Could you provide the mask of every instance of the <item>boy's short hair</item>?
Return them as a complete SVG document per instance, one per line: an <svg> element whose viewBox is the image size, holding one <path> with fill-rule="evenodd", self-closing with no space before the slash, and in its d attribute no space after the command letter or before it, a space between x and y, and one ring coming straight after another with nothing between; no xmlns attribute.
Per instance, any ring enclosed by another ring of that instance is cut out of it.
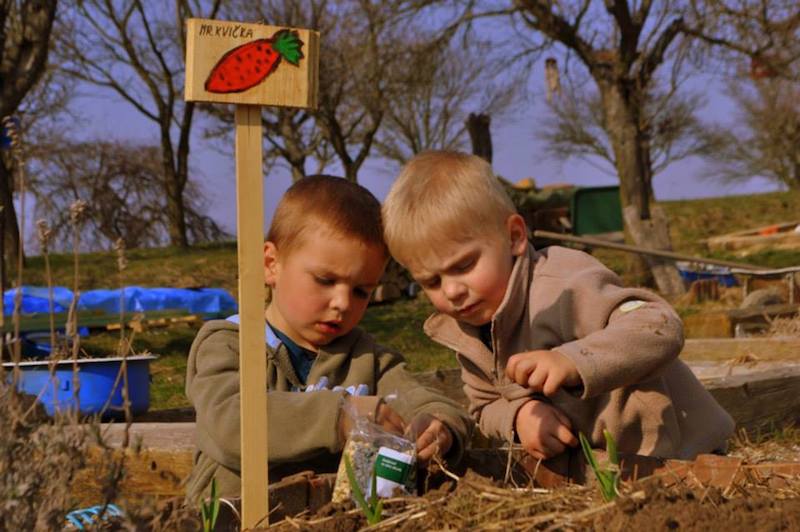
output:
<svg viewBox="0 0 800 532"><path fill-rule="evenodd" d="M366 188L343 178L327 175L313 175L301 179L290 186L276 207L266 241L272 242L280 252L287 253L302 244L304 236L309 229L319 229L322 223L324 228L342 236L356 239L367 245L376 246L384 250L388 257L388 249L383 238L380 203Z"/></svg>
<svg viewBox="0 0 800 532"><path fill-rule="evenodd" d="M383 215L386 241L392 254L399 262L407 264L407 259L418 255L420 243L429 249L444 241L464 241L503 230L508 217L516 213L516 209L490 165L480 157L453 151L426 151L412 158L403 168L384 202Z"/></svg>

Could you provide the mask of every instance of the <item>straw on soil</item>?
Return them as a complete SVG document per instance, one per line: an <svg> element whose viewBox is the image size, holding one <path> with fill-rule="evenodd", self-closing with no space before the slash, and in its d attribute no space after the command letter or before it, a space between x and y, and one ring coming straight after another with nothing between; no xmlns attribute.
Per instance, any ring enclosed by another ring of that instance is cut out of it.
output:
<svg viewBox="0 0 800 532"><path fill-rule="evenodd" d="M680 482L669 476L656 476L622 485L620 497L615 502L605 503L596 488L583 486L569 486L552 490L504 487L489 479L469 471L465 476L421 497L388 499L384 508L385 520L368 528L359 510L349 505L325 508L315 516L301 515L272 525L269 530L287 531L292 530L378 531L383 530L476 530L480 531L567 530L598 530L634 528L663 529L677 523L683 529L716 528L718 518L731 523L752 521L761 517L760 526L783 528L799 525L786 515L800 515L800 478L775 476L744 475L726 490L704 486L692 477Z"/></svg>

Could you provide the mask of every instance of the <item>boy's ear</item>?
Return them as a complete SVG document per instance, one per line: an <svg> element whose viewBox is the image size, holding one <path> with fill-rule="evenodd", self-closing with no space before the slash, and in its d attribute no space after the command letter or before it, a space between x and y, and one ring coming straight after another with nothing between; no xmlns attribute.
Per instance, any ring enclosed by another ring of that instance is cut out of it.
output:
<svg viewBox="0 0 800 532"><path fill-rule="evenodd" d="M506 226L510 241L511 251L513 256L521 256L527 248L528 242L528 229L522 216L518 214L513 214L506 220Z"/></svg>
<svg viewBox="0 0 800 532"><path fill-rule="evenodd" d="M277 277L278 269L278 250L274 243L267 241L264 244L264 261L265 283L270 286L274 286Z"/></svg>

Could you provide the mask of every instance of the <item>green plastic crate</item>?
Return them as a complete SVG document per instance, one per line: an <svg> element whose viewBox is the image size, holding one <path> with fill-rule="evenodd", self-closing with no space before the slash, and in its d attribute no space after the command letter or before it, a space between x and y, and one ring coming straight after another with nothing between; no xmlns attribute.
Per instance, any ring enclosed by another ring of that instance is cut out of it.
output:
<svg viewBox="0 0 800 532"><path fill-rule="evenodd" d="M570 208L570 214L572 226L572 233L577 236L618 232L623 230L623 223L621 207L619 186L604 186L600 187L582 187L577 189L571 199Z"/></svg>

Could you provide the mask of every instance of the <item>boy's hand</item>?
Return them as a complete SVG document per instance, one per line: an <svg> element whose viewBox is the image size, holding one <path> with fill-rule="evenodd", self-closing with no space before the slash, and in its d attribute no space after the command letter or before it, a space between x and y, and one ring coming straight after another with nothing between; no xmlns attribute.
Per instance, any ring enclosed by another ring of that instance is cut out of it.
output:
<svg viewBox="0 0 800 532"><path fill-rule="evenodd" d="M405 423L401 417L378 396L357 396L347 395L342 406L342 412L340 416L339 427L340 438L342 442L346 440L355 422L352 416L365 417L371 422L381 426L384 430L401 436L405 430Z"/></svg>
<svg viewBox="0 0 800 532"><path fill-rule="evenodd" d="M405 422L399 414L390 407L381 401L378 407L375 423L380 426L386 431L401 435L404 433L406 426Z"/></svg>
<svg viewBox="0 0 800 532"><path fill-rule="evenodd" d="M564 452L567 446L572 447L577 445L578 441L572 433L570 420L557 408L541 401L532 400L524 404L518 411L515 420L515 428L520 441L527 452L536 459L547 459Z"/></svg>
<svg viewBox="0 0 800 532"><path fill-rule="evenodd" d="M420 464L424 466L436 455L440 457L444 456L449 450L453 443L453 436L450 430L441 420L430 414L423 413L416 416L409 425L406 431L407 436L416 439L417 458Z"/></svg>
<svg viewBox="0 0 800 532"><path fill-rule="evenodd" d="M518 354L511 356L506 367L507 376L519 384L530 388L534 391L542 393L546 396L553 396L561 386L577 386L581 384L581 378L574 363L566 356L556 351L544 350L538 350Z"/></svg>

